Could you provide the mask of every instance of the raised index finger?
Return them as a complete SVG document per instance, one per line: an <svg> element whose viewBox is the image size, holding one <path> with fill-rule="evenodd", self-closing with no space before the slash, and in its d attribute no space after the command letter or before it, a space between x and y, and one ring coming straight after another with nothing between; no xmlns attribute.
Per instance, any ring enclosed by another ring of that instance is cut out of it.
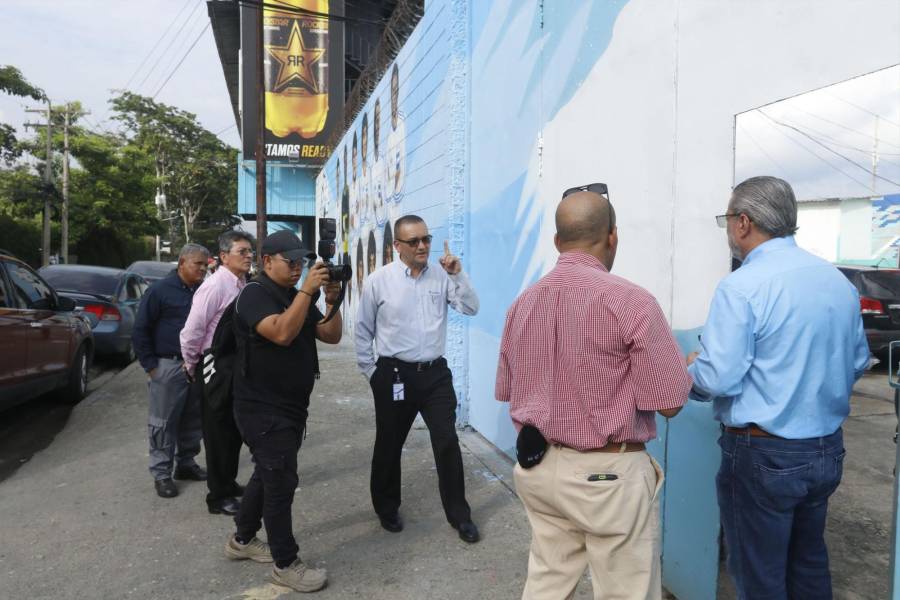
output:
<svg viewBox="0 0 900 600"><path fill-rule="evenodd" d="M444 240L444 256L450 256L449 242L448 240Z"/></svg>

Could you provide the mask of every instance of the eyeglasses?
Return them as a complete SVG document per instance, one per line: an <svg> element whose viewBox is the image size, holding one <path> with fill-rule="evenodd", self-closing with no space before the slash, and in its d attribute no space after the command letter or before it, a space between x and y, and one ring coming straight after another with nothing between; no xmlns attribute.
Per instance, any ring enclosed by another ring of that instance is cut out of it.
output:
<svg viewBox="0 0 900 600"><path fill-rule="evenodd" d="M585 191L595 193L604 197L609 201L608 186L604 183L592 183L567 189L561 197L564 198L574 193Z"/></svg>
<svg viewBox="0 0 900 600"><path fill-rule="evenodd" d="M419 246L420 242L427 246L431 244L433 236L429 234L420 238L413 238L406 240L395 238L395 241L407 244L408 245L413 248L417 248Z"/></svg>
<svg viewBox="0 0 900 600"><path fill-rule="evenodd" d="M245 257L249 256L251 257L255 256L255 252L252 249L248 248L242 248L242 249L235 251L230 252L233 254L241 255L239 256Z"/></svg>
<svg viewBox="0 0 900 600"><path fill-rule="evenodd" d="M294 269L301 268L303 264L303 258L291 260L277 255L273 255L273 257L283 261L287 263L290 269Z"/></svg>
<svg viewBox="0 0 900 600"><path fill-rule="evenodd" d="M723 228L727 228L727 219L730 217L738 217L741 215L738 213L725 213L727 214L718 215L715 217L718 227Z"/></svg>

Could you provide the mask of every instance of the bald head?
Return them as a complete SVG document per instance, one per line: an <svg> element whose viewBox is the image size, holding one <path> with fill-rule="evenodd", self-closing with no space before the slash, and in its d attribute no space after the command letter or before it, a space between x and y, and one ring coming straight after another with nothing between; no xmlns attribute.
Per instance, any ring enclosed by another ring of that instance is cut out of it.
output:
<svg viewBox="0 0 900 600"><path fill-rule="evenodd" d="M607 199L593 192L581 191L572 194L563 198L557 209L555 218L556 222L557 236L560 244L576 246L603 243L615 227L615 215L614 210Z"/></svg>

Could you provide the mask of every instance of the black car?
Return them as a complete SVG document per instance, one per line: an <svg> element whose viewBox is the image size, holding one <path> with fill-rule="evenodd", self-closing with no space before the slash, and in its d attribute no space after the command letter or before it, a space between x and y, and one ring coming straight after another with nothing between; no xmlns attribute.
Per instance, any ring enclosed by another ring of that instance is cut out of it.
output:
<svg viewBox="0 0 900 600"><path fill-rule="evenodd" d="M137 261L129 265L126 271L139 274L150 284L168 275L172 270L176 268L177 263L154 261Z"/></svg>
<svg viewBox="0 0 900 600"><path fill-rule="evenodd" d="M883 269L860 266L837 265L838 269L844 274L857 289L860 297L860 308L870 352L882 360L887 360L889 343L900 339L900 269Z"/></svg>
<svg viewBox="0 0 900 600"><path fill-rule="evenodd" d="M76 302L78 310L89 317L91 321L97 354L117 356L122 363L129 363L136 358L131 343L133 327L141 298L149 286L142 276L119 269L95 266L75 265L50 265L40 269L40 273L49 283Z"/></svg>

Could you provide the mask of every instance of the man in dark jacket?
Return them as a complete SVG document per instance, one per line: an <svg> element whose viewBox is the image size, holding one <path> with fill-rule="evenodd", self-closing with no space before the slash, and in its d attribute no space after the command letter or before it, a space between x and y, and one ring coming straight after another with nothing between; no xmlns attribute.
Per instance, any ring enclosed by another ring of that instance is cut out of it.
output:
<svg viewBox="0 0 900 600"><path fill-rule="evenodd" d="M137 356L149 379L149 470L154 479L157 494L165 499L177 496L178 491L173 481L173 461L175 461L174 478L204 481L207 473L194 460L200 449L202 434L199 397L189 393L190 384L184 369L179 337L190 311L193 295L205 276L209 254L206 248L196 244L187 244L181 249L177 269L164 278L154 283L143 297L134 326L132 341Z"/></svg>

